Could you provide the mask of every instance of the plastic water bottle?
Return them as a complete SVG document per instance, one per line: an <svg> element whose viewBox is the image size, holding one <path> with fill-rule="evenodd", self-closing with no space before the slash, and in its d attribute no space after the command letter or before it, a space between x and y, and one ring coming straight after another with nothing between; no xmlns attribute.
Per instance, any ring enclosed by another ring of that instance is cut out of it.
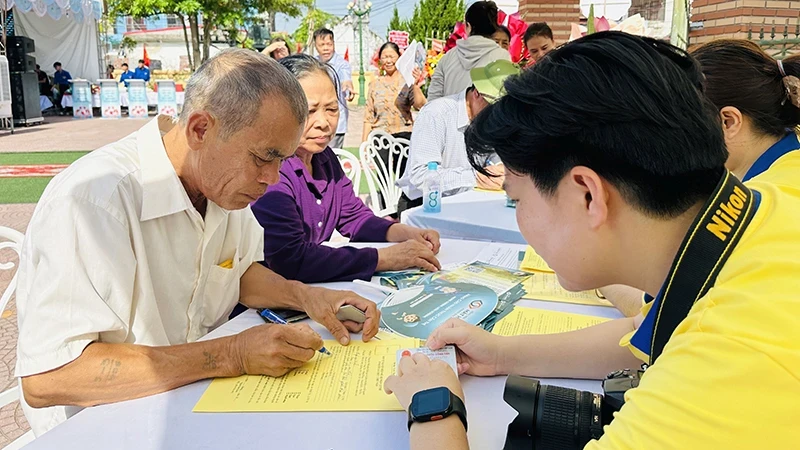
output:
<svg viewBox="0 0 800 450"><path fill-rule="evenodd" d="M438 162L429 162L423 192L423 207L425 212L432 213L437 213L441 212L441 178L438 169Z"/></svg>

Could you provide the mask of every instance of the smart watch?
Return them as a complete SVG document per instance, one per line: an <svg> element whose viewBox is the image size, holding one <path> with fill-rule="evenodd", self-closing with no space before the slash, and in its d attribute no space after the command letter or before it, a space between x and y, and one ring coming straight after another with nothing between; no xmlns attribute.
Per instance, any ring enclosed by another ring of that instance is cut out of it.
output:
<svg viewBox="0 0 800 450"><path fill-rule="evenodd" d="M437 387L415 393L412 398L408 413L408 426L410 430L413 423L418 422L427 422L440 420L454 414L458 415L466 431L467 425L466 409L464 404L460 398L445 387Z"/></svg>

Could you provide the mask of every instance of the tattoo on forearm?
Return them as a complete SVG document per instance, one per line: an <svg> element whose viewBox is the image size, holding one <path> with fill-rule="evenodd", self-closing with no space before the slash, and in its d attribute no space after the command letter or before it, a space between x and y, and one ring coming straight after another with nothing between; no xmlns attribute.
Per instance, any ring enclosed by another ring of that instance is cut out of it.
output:
<svg viewBox="0 0 800 450"><path fill-rule="evenodd" d="M216 363L217 356L211 354L207 352L203 352L204 358L205 356L205 361L203 365L203 368L207 370L212 370L217 368L217 361Z"/></svg>
<svg viewBox="0 0 800 450"><path fill-rule="evenodd" d="M94 379L95 382L110 382L114 380L118 374L121 368L122 362L118 360L106 358L100 364L100 369L97 375Z"/></svg>

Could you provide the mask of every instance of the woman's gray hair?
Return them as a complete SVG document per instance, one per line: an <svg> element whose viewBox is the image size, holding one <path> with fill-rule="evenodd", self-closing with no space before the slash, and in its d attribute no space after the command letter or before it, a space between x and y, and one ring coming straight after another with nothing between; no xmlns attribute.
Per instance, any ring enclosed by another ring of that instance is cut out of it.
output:
<svg viewBox="0 0 800 450"><path fill-rule="evenodd" d="M307 121L308 105L304 92L296 78L276 61L267 56L255 51L244 49L226 49L203 63L187 82L184 105L179 123L184 124L191 113L197 111L207 111L220 122L220 138L225 139L235 132L252 125L258 117L261 106L271 95L281 95L289 105L289 111L302 126Z"/></svg>
<svg viewBox="0 0 800 450"><path fill-rule="evenodd" d="M295 76L298 80L314 73L320 73L325 74L331 79L338 97L340 94L340 81L334 68L327 63L321 62L318 59L306 54L294 54L277 61L284 67Z"/></svg>

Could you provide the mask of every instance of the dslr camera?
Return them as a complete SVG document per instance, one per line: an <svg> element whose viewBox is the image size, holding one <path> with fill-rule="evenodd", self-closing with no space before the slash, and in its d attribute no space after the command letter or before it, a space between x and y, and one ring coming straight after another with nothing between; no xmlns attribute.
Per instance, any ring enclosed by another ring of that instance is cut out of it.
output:
<svg viewBox="0 0 800 450"><path fill-rule="evenodd" d="M603 433L603 427L613 421L613 414L621 408L624 403L624 395L627 390L637 387L643 370L633 371L626 369L610 373L603 382L603 394L549 385L541 385L539 380L512 375L506 381L503 399L518 412L518 417L509 425L504 450L521 450L582 449L590 440L600 438Z"/></svg>

